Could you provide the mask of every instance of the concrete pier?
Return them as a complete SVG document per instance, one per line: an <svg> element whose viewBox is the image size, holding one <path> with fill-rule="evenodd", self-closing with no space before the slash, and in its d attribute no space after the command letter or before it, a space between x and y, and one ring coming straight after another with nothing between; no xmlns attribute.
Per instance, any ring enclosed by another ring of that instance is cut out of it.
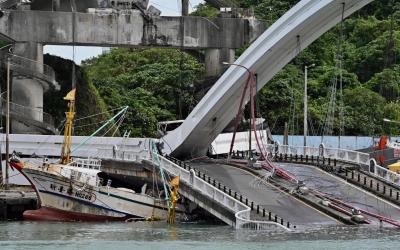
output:
<svg viewBox="0 0 400 250"><path fill-rule="evenodd" d="M0 190L0 220L18 220L22 219L22 215L25 210L37 209L37 197L35 192L31 191L24 191L10 190L4 191L6 190Z"/></svg>
<svg viewBox="0 0 400 250"><path fill-rule="evenodd" d="M48 89L48 84L16 71L13 75L12 84L12 101L19 105L32 108L43 111L43 94L45 89ZM43 74L43 45L36 43L19 43L15 44L15 55L32 60L32 70ZM37 132L37 129L31 126L27 126L27 124L15 119L13 119L11 124L12 132L25 133L31 134ZM43 122L43 117L40 112L26 112L27 119L31 119L39 122Z"/></svg>
<svg viewBox="0 0 400 250"><path fill-rule="evenodd" d="M205 52L205 76L208 77L217 77L223 74L223 72L227 69L228 65L223 65L222 62L224 62L233 63L235 59L235 50L226 48L222 49L206 49Z"/></svg>

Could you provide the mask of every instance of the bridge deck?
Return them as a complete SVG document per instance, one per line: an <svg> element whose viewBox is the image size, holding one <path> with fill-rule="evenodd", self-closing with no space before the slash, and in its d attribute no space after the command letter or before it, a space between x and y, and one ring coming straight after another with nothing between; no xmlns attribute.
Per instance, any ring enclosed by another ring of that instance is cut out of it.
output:
<svg viewBox="0 0 400 250"><path fill-rule="evenodd" d="M282 163L278 163L278 166L295 176L299 179L304 181L307 186L311 187L340 199L343 201L361 209L387 217L398 220L400 219L400 207L384 200L369 192L365 191L360 188L353 185L340 178L325 172L316 167L307 165Z"/></svg>
<svg viewBox="0 0 400 250"><path fill-rule="evenodd" d="M214 163L191 163L191 166L214 178L233 190L237 191L262 207L278 215L296 225L325 224L335 224L340 223L333 219L289 195L279 190L270 184L262 181L257 177L246 171L231 166Z"/></svg>

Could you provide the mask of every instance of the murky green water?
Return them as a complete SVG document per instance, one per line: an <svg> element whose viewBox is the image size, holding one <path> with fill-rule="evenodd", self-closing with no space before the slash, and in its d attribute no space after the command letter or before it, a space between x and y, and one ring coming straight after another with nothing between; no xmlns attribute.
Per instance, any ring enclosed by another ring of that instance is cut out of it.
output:
<svg viewBox="0 0 400 250"><path fill-rule="evenodd" d="M38 249L42 250L49 249L108 249L112 250L121 249L221 249L299 249L303 250L314 249L400 249L400 230L391 228L351 227L346 226L317 228L312 228L306 231L291 233L273 233L242 230L234 230L227 226L182 225L170 226L163 223L152 224L144 223L108 223L104 224L84 223L46 223L24 222L5 222L0 224L0 249Z"/></svg>

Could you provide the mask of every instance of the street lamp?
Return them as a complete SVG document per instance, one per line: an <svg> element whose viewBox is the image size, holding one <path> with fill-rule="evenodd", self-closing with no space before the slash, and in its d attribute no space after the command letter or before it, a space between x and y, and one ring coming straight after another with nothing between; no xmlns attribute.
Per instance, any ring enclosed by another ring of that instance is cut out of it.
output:
<svg viewBox="0 0 400 250"><path fill-rule="evenodd" d="M242 65L233 63L223 62L222 63L223 65L234 66L240 67L244 69L248 72L249 78L255 77L252 71L248 68ZM249 117L250 124L249 135L249 153L248 158L249 156L249 162L251 159L251 153L252 149L251 144L252 140L251 139L252 134L251 121L251 114ZM232 148L231 147L230 154L232 150ZM249 91L250 93L251 96L251 91Z"/></svg>
<svg viewBox="0 0 400 250"><path fill-rule="evenodd" d="M246 67L242 65L233 63L223 62L222 63L223 65L234 66L240 67L245 69L251 76L252 74L252 72Z"/></svg>
<svg viewBox="0 0 400 250"><path fill-rule="evenodd" d="M304 119L303 123L304 127L304 147L308 146L307 145L308 124L307 121L308 107L307 98L307 94L308 76L308 69L311 68L315 67L315 64L310 64L312 65L305 66L304 69L305 82L304 87Z"/></svg>

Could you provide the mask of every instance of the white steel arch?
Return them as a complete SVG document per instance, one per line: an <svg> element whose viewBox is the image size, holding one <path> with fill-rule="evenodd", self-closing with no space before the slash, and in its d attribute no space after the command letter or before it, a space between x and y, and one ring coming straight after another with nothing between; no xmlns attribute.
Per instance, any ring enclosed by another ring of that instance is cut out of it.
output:
<svg viewBox="0 0 400 250"><path fill-rule="evenodd" d="M322 35L341 21L344 4L344 17L347 17L374 0L302 0L286 13L269 28L234 62L249 68L258 75L258 91L301 51ZM181 126L163 137L165 153L171 153L176 156L198 156L204 154L211 143L235 116L239 106L240 98L247 75L246 70L232 65L214 85L189 115Z"/></svg>

